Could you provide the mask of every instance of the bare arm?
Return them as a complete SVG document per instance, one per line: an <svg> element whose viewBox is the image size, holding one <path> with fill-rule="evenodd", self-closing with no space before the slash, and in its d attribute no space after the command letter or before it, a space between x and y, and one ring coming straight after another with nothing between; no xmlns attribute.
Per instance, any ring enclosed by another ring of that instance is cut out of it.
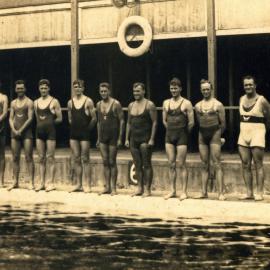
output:
<svg viewBox="0 0 270 270"><path fill-rule="evenodd" d="M72 116L71 112L72 108L72 103L70 99L67 104L68 112L68 121L70 125L72 121Z"/></svg>
<svg viewBox="0 0 270 270"><path fill-rule="evenodd" d="M263 108L263 112L265 119L265 124L268 131L270 128L270 105L268 101L266 100L268 99L263 98L262 100Z"/></svg>
<svg viewBox="0 0 270 270"><path fill-rule="evenodd" d="M93 127L94 127L97 121L97 119L95 109L93 102L89 97L87 101L87 106L89 114L90 117L91 115L91 120L89 124L90 131Z"/></svg>
<svg viewBox="0 0 270 270"><path fill-rule="evenodd" d="M128 117L126 127L126 131L125 146L128 147L129 147L130 129L130 116L131 104L133 103L129 104L128 109Z"/></svg>
<svg viewBox="0 0 270 270"><path fill-rule="evenodd" d="M224 104L219 103L217 110L218 109L219 122L220 122L221 133L223 133L225 130L226 126L226 122L225 109L223 105Z"/></svg>
<svg viewBox="0 0 270 270"><path fill-rule="evenodd" d="M156 106L152 102L150 103L149 101L149 111L152 122L151 136L149 141L148 144L153 146L154 144L154 140L157 128L157 113Z"/></svg>
<svg viewBox="0 0 270 270"><path fill-rule="evenodd" d="M24 124L22 126L19 130L18 132L21 133L30 125L33 120L34 111L33 102L32 100L28 100L28 117Z"/></svg>
<svg viewBox="0 0 270 270"><path fill-rule="evenodd" d="M9 119L9 124L11 129L15 134L17 131L16 129L15 131L14 124L14 101L11 102L10 112Z"/></svg>
<svg viewBox="0 0 270 270"><path fill-rule="evenodd" d="M119 128L119 135L117 144L119 147L122 143L122 140L124 128L124 115L121 104L118 102L115 103L117 115L119 120L120 125Z"/></svg>
<svg viewBox="0 0 270 270"><path fill-rule="evenodd" d="M194 113L193 108L191 102L187 102L186 105L186 110L188 121L188 132L192 132L191 131L194 126Z"/></svg>
<svg viewBox="0 0 270 270"><path fill-rule="evenodd" d="M62 113L60 104L58 100L56 98L54 101L53 107L55 114L56 117L54 121L56 123L54 124L58 124L62 122Z"/></svg>
<svg viewBox="0 0 270 270"><path fill-rule="evenodd" d="M1 115L0 116L0 122L2 122L7 117L8 109L8 99L6 95L3 95L3 110Z"/></svg>
<svg viewBox="0 0 270 270"><path fill-rule="evenodd" d="M163 104L162 118L163 124L165 127L166 129L167 127L167 117L168 113L166 107L166 101L164 101Z"/></svg>
<svg viewBox="0 0 270 270"><path fill-rule="evenodd" d="M200 113L199 110L199 105L198 104L200 103L197 103L194 108L195 113L197 122L200 124L200 120L199 113Z"/></svg>
<svg viewBox="0 0 270 270"><path fill-rule="evenodd" d="M100 139L100 123L99 122L100 120L98 116L98 112L100 104L100 102L98 102L96 107L97 111L97 141L96 146L99 147Z"/></svg>

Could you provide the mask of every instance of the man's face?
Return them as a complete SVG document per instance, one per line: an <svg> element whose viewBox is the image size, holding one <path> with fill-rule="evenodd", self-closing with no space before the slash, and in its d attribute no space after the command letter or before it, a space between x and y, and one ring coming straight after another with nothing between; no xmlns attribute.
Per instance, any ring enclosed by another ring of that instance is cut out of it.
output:
<svg viewBox="0 0 270 270"><path fill-rule="evenodd" d="M206 82L207 83L202 83L201 86L201 92L204 98L208 98L211 97L211 93L212 91L210 83Z"/></svg>
<svg viewBox="0 0 270 270"><path fill-rule="evenodd" d="M73 85L73 90L75 95L79 96L83 94L84 90L84 86L83 88L80 84L77 83Z"/></svg>
<svg viewBox="0 0 270 270"><path fill-rule="evenodd" d="M110 90L105 86L101 86L99 90L100 95L103 100L107 100L109 98L110 94Z"/></svg>
<svg viewBox="0 0 270 270"><path fill-rule="evenodd" d="M135 100L139 100L143 99L144 95L145 95L145 91L142 87L141 85L137 85L137 86L133 88L133 95Z"/></svg>
<svg viewBox="0 0 270 270"><path fill-rule="evenodd" d="M24 84L16 84L15 88L15 92L16 92L18 97L22 97L24 96L26 91L25 86Z"/></svg>
<svg viewBox="0 0 270 270"><path fill-rule="evenodd" d="M247 95L248 94L252 94L254 93L256 89L256 85L253 79L244 79L243 84L244 89Z"/></svg>
<svg viewBox="0 0 270 270"><path fill-rule="evenodd" d="M45 96L49 95L49 91L50 89L48 85L46 84L42 84L39 86L39 90L42 97L47 97Z"/></svg>
<svg viewBox="0 0 270 270"><path fill-rule="evenodd" d="M170 90L172 97L176 97L180 96L180 95L182 88L180 86L176 85L170 85Z"/></svg>

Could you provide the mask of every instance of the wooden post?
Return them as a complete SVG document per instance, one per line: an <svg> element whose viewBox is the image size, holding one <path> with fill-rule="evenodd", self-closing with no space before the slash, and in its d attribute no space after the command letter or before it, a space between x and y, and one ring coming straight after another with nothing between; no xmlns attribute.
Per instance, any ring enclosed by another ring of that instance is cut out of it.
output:
<svg viewBox="0 0 270 270"><path fill-rule="evenodd" d="M73 95L72 92L72 82L77 79L78 79L79 71L79 41L78 14L78 0L71 0L71 96Z"/></svg>
<svg viewBox="0 0 270 270"><path fill-rule="evenodd" d="M151 68L150 57L148 53L146 56L146 84L147 94L147 98L150 99L151 97Z"/></svg>
<svg viewBox="0 0 270 270"><path fill-rule="evenodd" d="M229 60L228 71L229 95L229 106L233 106L233 95L234 91L233 76L234 72L233 59L233 49L231 44L231 39L229 39L228 48ZM233 128L234 122L234 113L232 109L230 109L229 112L229 128L228 126L229 131L230 145L231 150L233 150L234 145L232 142L232 140L234 136Z"/></svg>
<svg viewBox="0 0 270 270"><path fill-rule="evenodd" d="M215 19L215 0L206 0L207 2L207 37L208 57L208 78L211 82L213 86L214 92L214 96L216 96L216 85L217 87L216 80L216 40Z"/></svg>
<svg viewBox="0 0 270 270"><path fill-rule="evenodd" d="M185 55L186 53L186 83L187 99L190 100L191 98L191 65L190 50L189 51L188 46L186 46Z"/></svg>

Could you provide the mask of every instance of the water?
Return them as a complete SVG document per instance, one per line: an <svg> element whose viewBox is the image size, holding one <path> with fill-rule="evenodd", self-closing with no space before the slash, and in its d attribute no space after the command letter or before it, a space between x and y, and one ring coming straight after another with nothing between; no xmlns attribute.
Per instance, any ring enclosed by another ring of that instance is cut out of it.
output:
<svg viewBox="0 0 270 270"><path fill-rule="evenodd" d="M26 204L20 205L12 203L12 204L0 206L0 269L10 270L37 269L126 269L250 269L270 269L270 225L239 223L217 223L209 224L200 218L194 219L163 220L159 219L144 218L137 216L118 217L99 214L91 215L87 212L69 211L60 204Z"/></svg>

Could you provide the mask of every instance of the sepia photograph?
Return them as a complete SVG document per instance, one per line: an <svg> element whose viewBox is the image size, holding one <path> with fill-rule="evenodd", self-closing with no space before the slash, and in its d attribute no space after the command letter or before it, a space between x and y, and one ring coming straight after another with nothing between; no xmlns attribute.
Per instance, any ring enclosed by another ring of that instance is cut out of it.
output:
<svg viewBox="0 0 270 270"><path fill-rule="evenodd" d="M270 0L0 0L0 270L205 270L229 269L246 270L270 270L270 15Z"/></svg>

